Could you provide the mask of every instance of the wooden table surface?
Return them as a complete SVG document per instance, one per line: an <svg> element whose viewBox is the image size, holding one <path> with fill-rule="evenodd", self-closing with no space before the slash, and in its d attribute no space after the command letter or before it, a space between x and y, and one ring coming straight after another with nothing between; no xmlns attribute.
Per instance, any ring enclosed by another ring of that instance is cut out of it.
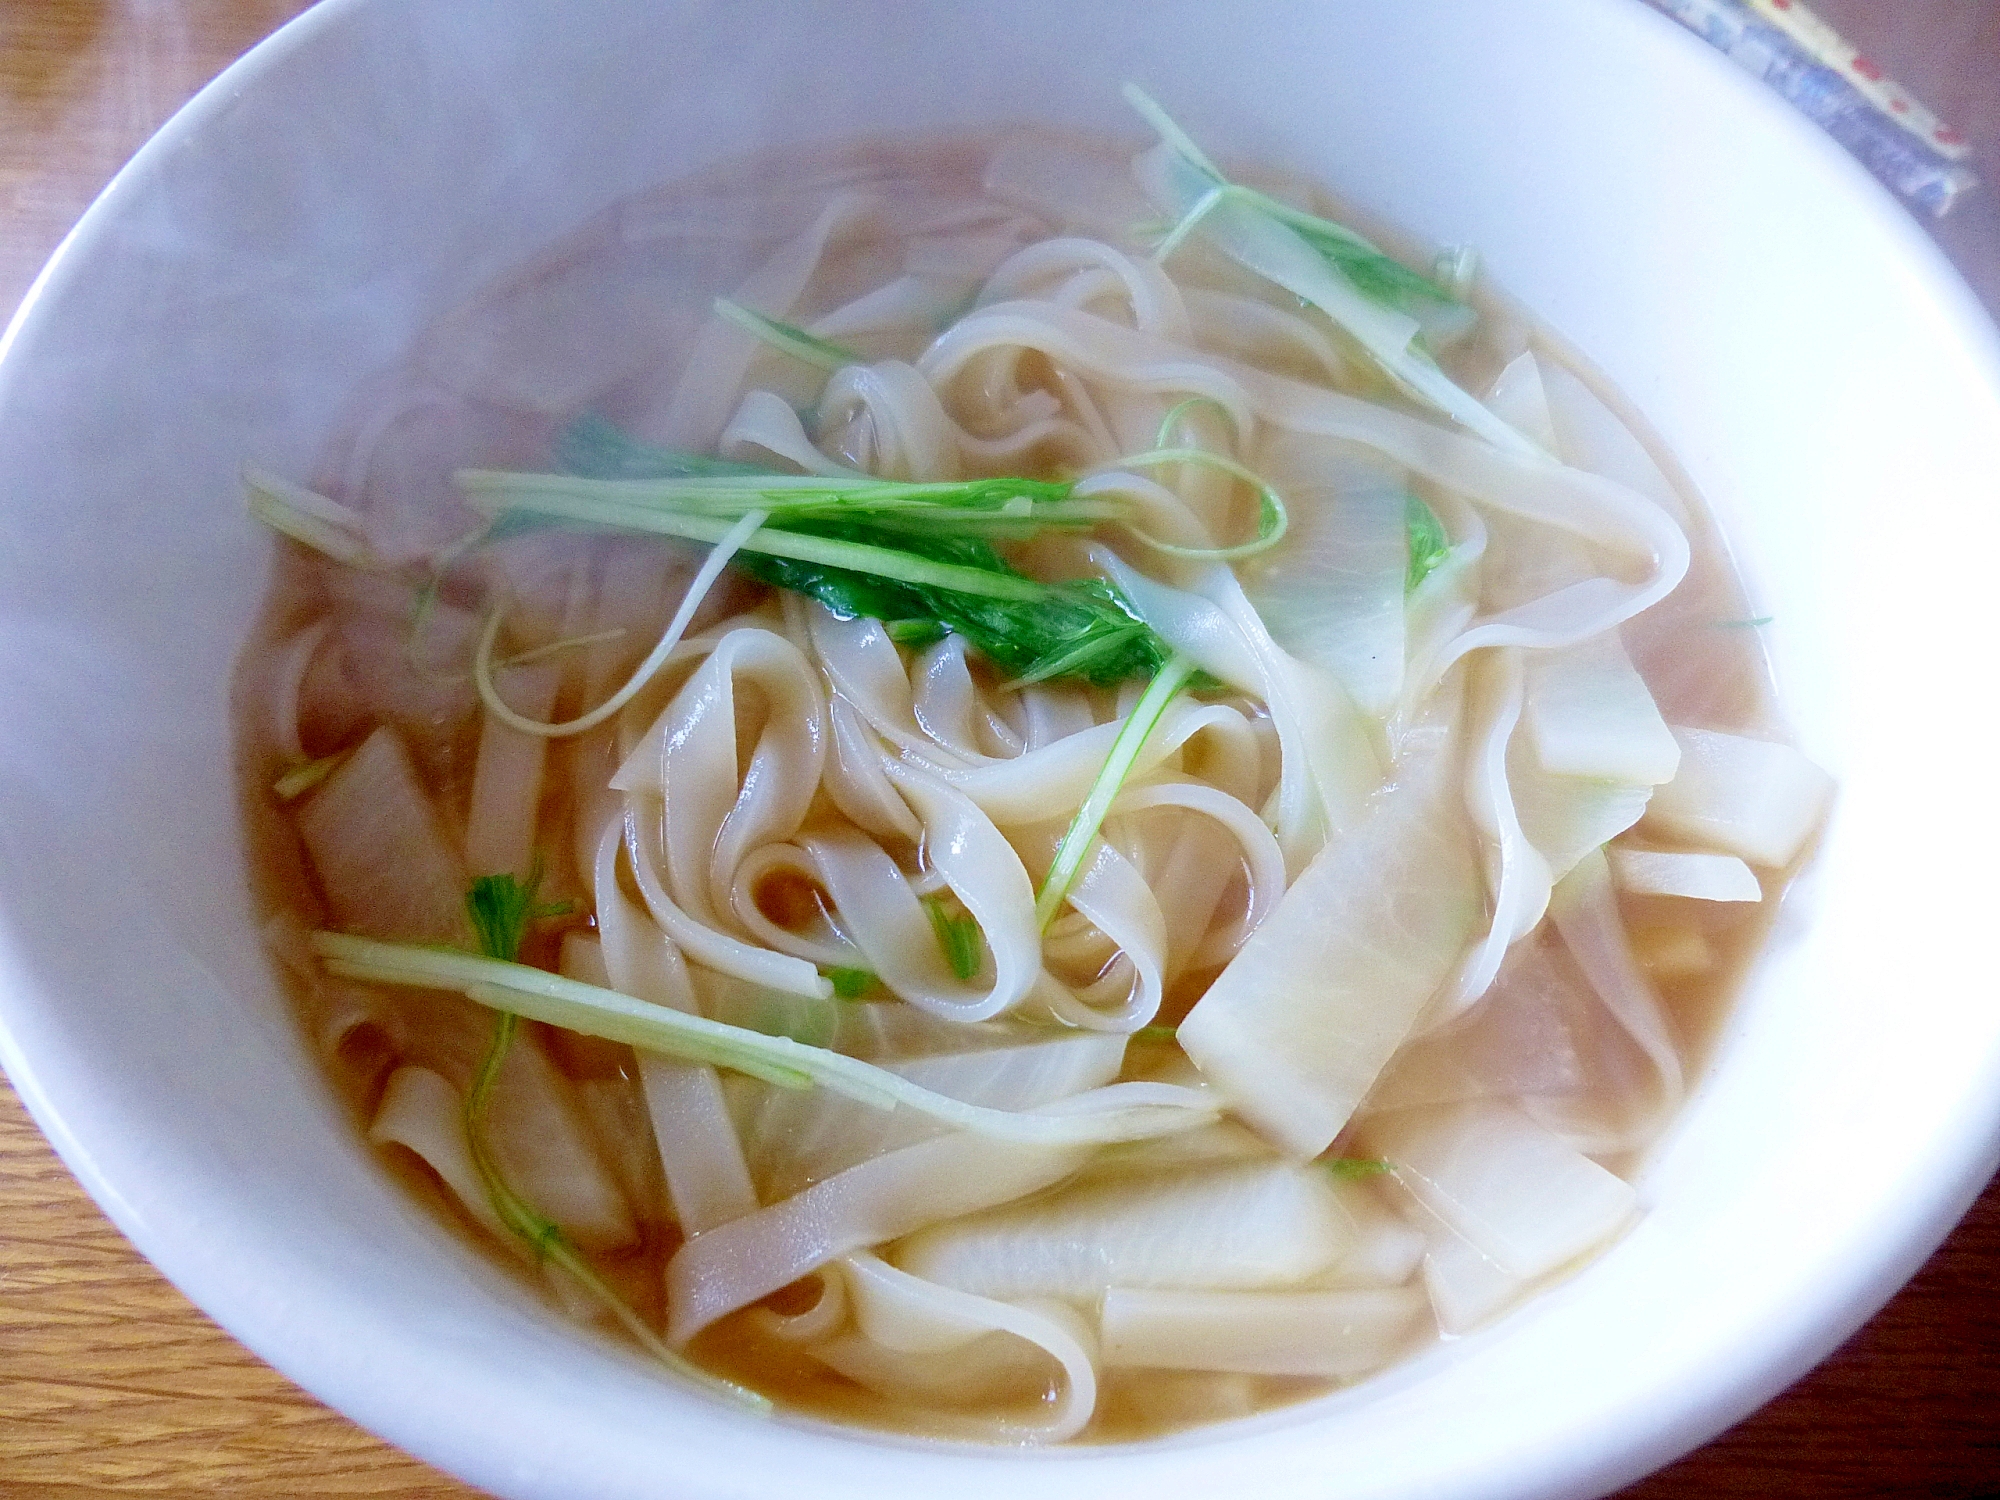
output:
<svg viewBox="0 0 2000 1500"><path fill-rule="evenodd" d="M0 1495L80 1500L95 1496L468 1496L475 1493L389 1448L298 1390L215 1328L137 1255L71 1179L0 1081ZM1624 1493L1627 1498L1916 1496L1945 1500L2000 1494L2000 1185L1994 1186L1910 1286L1831 1359L1786 1394L1712 1444ZM187 97L247 47L305 6L297 0L0 0L0 314L13 308L44 258L114 170ZM2000 0L1818 0L1817 8L1975 141L1978 165L1993 184L1939 228L1939 238L1990 306L2000 312Z"/></svg>

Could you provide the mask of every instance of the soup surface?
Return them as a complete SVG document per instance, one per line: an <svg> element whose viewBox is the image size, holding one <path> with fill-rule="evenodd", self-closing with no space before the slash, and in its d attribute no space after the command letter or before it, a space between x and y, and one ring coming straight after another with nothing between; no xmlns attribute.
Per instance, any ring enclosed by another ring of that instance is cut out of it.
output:
<svg viewBox="0 0 2000 1500"><path fill-rule="evenodd" d="M292 538L238 673L239 748L259 899L312 1040L381 1159L450 1224L579 1320L622 1336L718 1395L912 1432L1006 1442L1124 1439L1244 1414L1331 1388L1493 1318L1609 1245L1644 1207L1626 1179L1677 1110L1716 1018L1824 813L1827 779L1784 743L1757 636L1711 523L1657 446L1561 345L1480 286L1468 254L1390 258L1310 183L1222 172L1142 98L1159 145L1023 132L741 161L619 204L441 318L356 399L306 487L252 473L252 510Z"/></svg>

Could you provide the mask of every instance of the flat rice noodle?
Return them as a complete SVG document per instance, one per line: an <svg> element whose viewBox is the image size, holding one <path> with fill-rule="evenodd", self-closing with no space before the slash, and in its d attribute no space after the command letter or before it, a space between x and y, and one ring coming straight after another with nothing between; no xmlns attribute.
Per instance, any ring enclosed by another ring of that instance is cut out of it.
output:
<svg viewBox="0 0 2000 1500"><path fill-rule="evenodd" d="M931 1223L1018 1198L1068 1176L1087 1155L1084 1149L1023 1146L952 1134L878 1156L773 1205L713 1229L684 1245L668 1264L669 1342L681 1348L706 1326L821 1268L836 1257L897 1239Z"/></svg>
<svg viewBox="0 0 2000 1500"><path fill-rule="evenodd" d="M830 737L823 786L841 813L863 830L879 839L898 840L914 845L922 838L923 827L882 771L883 748L846 698L837 696L830 701Z"/></svg>
<svg viewBox="0 0 2000 1500"><path fill-rule="evenodd" d="M982 1020L1010 1009L1027 997L1041 976L1041 936L1034 919L1034 889L1018 855L986 814L962 792L939 777L908 763L886 762L885 774L924 827L924 848L930 864L977 923L985 942L992 979L984 998L954 1015L961 1020Z"/></svg>
<svg viewBox="0 0 2000 1500"><path fill-rule="evenodd" d="M1525 1279L1540 1277L1600 1246L1629 1223L1637 1207L1633 1188L1510 1105L1496 1101L1475 1101L1442 1107L1402 1110L1370 1118L1361 1134L1362 1148L1390 1162L1396 1179L1420 1204L1509 1275Z"/></svg>
<svg viewBox="0 0 2000 1500"><path fill-rule="evenodd" d="M826 755L826 704L817 677L796 646L773 630L743 625L727 631L628 754L611 783L626 796L626 841L641 894L654 918L676 944L701 964L785 991L807 995L830 994L830 987L811 962L748 941L731 901L740 867L754 850L797 833L818 787ZM746 758L739 742L739 704L761 705L762 723ZM665 854L665 877L654 868L656 848Z"/></svg>
<svg viewBox="0 0 2000 1500"><path fill-rule="evenodd" d="M1580 375L1556 359L1541 362L1541 379L1556 440L1555 450L1574 467L1605 476L1651 499L1682 526L1690 524L1685 498L1627 423Z"/></svg>
<svg viewBox="0 0 2000 1500"><path fill-rule="evenodd" d="M1242 432L1253 415L1290 431L1362 443L1400 466L1484 506L1559 530L1608 550L1642 570L1637 580L1599 576L1477 620L1430 669L1439 674L1465 652L1496 643L1543 647L1585 639L1630 618L1666 596L1686 573L1690 553L1684 532L1657 503L1615 482L1560 464L1540 453L1508 451L1383 406L1185 349L1104 319L1066 308L1019 302L984 307L943 334L918 365L940 389L993 348L1033 348L1086 377L1170 396L1203 396L1215 402Z"/></svg>
<svg viewBox="0 0 2000 1500"><path fill-rule="evenodd" d="M716 443L722 457L782 473L794 468L801 473L841 479L858 478L856 470L825 455L806 432L798 413L790 403L768 390L748 390Z"/></svg>
<svg viewBox="0 0 2000 1500"><path fill-rule="evenodd" d="M1641 830L1663 842L1680 842L1733 855L1766 868L1783 868L1796 858L1823 818L1832 796L1833 779L1790 745L1704 729L1675 726L1672 732L1683 754L1675 777L1655 793Z"/></svg>
<svg viewBox="0 0 2000 1500"><path fill-rule="evenodd" d="M1472 836L1459 805L1458 752L1445 722L1410 733L1391 779L1350 833L1323 849L1179 1026L1179 1044L1243 1117L1282 1150L1301 1159L1317 1156L1331 1144L1441 984L1453 973L1481 921L1482 892Z"/></svg>
<svg viewBox="0 0 2000 1500"><path fill-rule="evenodd" d="M513 1242L482 1188L465 1139L462 1099L457 1089L441 1075L426 1068L405 1066L392 1073L379 1103L367 1137L376 1146L401 1145L421 1158L444 1182L464 1209L496 1240L506 1245Z"/></svg>
<svg viewBox="0 0 2000 1500"><path fill-rule="evenodd" d="M821 441L846 457L852 466L885 479L922 482L952 481L960 478L959 428L946 414L930 384L908 362L892 361L849 366L833 374L819 400L818 430Z"/></svg>
<svg viewBox="0 0 2000 1500"><path fill-rule="evenodd" d="M641 1051L635 1053L648 1116L675 1221L690 1238L755 1210L758 1202L715 1068ZM615 877L620 835L615 821L606 828L593 869L600 940L594 945L581 938L564 942L564 973L682 1011L696 1011L695 991L679 951L624 894Z"/></svg>
<svg viewBox="0 0 2000 1500"><path fill-rule="evenodd" d="M488 1138L503 1179L517 1195L558 1224L577 1244L592 1248L622 1248L635 1243L639 1234L630 1203L599 1155L575 1097L551 1065L531 1030L517 1034L494 1090L488 1116ZM404 1067L391 1076L370 1131L371 1141L400 1143L420 1155L444 1180L472 1216L504 1243L519 1247L491 1207L466 1144L462 1096L458 1088L430 1068Z"/></svg>
<svg viewBox="0 0 2000 1500"><path fill-rule="evenodd" d="M468 949L474 947L465 905L469 882L455 843L419 781L397 732L385 726L378 729L335 770L301 808L296 822L336 927L379 939L435 943Z"/></svg>
<svg viewBox="0 0 2000 1500"><path fill-rule="evenodd" d="M932 768L937 777L965 795L996 823L1012 825L1061 819L1074 812L1088 794L1123 724L1121 720L1088 726L1068 736L1005 758L994 757L959 770L943 763ZM1217 778L1242 783L1255 780L1250 770L1257 758L1254 732L1239 709L1181 698L1170 705L1148 737L1128 779L1136 784L1201 737L1197 748L1216 763Z"/></svg>
<svg viewBox="0 0 2000 1500"><path fill-rule="evenodd" d="M1267 815L1291 874L1301 871L1334 833L1350 827L1379 781L1381 768L1353 706L1335 680L1294 658L1276 644L1230 568L1215 563L1192 574L1192 590L1175 589L1137 572L1104 547L1093 548L1090 557L1112 577L1143 620L1176 649L1219 680L1264 702L1280 741L1280 780Z"/></svg>
<svg viewBox="0 0 2000 1500"><path fill-rule="evenodd" d="M1075 1436L1088 1422L1097 1400L1093 1329L1072 1309L1052 1302L1013 1304L980 1297L927 1282L863 1251L836 1261L855 1327L812 1348L814 1357L878 1394L894 1401L957 1409L980 1405L997 1409L940 1423L950 1435L997 1440L1055 1442Z"/></svg>
<svg viewBox="0 0 2000 1500"><path fill-rule="evenodd" d="M1501 647L1480 656L1468 668L1476 732L1468 753L1465 809L1483 838L1490 914L1486 935L1467 955L1450 992L1441 996L1431 1015L1445 1017L1462 1013L1489 989L1511 945L1532 930L1543 916L1554 883L1548 863L1525 835L1507 773L1508 750L1519 723L1524 701L1524 654L1519 648Z"/></svg>
<svg viewBox="0 0 2000 1500"><path fill-rule="evenodd" d="M1352 1243L1354 1228L1323 1169L1267 1160L1114 1178L1094 1177L1057 1193L932 1226L892 1247L888 1256L896 1265L928 1280L1004 1301L1036 1296L1088 1301L1112 1286L1240 1289L1295 1286L1334 1264Z"/></svg>
<svg viewBox="0 0 2000 1500"><path fill-rule="evenodd" d="M1416 1289L1396 1288L1279 1292L1191 1291L1113 1287L1104 1295L1100 1325L1102 1356L1106 1367L1188 1369L1352 1380L1381 1367L1409 1348L1422 1325L1427 1302Z"/></svg>
<svg viewBox="0 0 2000 1500"><path fill-rule="evenodd" d="M1063 1023L1098 1031L1129 1033L1152 1022L1163 998L1167 942L1165 920L1151 886L1124 855L1100 838L1092 842L1065 901L1115 952L1116 958L1103 964L1095 981L1074 989L1055 980L1045 968L1037 994ZM1053 931L1045 943L1045 953L1053 958L1057 935Z"/></svg>

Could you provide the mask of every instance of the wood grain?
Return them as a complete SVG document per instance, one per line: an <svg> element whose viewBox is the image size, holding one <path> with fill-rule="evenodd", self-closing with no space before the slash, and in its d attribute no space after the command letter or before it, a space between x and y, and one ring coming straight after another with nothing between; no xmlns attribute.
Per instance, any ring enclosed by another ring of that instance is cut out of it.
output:
<svg viewBox="0 0 2000 1500"><path fill-rule="evenodd" d="M0 1084L0 1496L73 1500L133 1496L374 1496L432 1500L476 1494L379 1442L307 1396L229 1339L138 1256L69 1177L4 1084ZM1713 1444L1624 1492L1624 1500L1892 1495L1967 1500L2000 1492L2000 1187L1993 1188L1911 1285L1847 1346L1793 1389ZM284 0L0 0L0 310L10 310L68 227L120 164L197 87L304 4ZM1975 165L2000 186L2000 0L1818 0L1817 8L1975 141ZM2000 190L1976 194L1937 234L1988 305L2000 311Z"/></svg>

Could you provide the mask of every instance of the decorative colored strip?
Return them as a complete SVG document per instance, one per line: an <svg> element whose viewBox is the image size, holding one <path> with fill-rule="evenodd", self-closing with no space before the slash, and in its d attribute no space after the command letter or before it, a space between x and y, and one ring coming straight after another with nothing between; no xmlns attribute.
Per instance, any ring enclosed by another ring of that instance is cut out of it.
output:
<svg viewBox="0 0 2000 1500"><path fill-rule="evenodd" d="M1892 121L1949 160L1963 160L1970 146L1958 131L1942 122L1901 85L1885 77L1880 67L1833 29L1825 20L1794 0L1746 0L1752 10L1783 31L1824 65L1837 70Z"/></svg>
<svg viewBox="0 0 2000 1500"><path fill-rule="evenodd" d="M1926 109L1799 0L1648 0L1649 4L1698 34L1818 123L1896 193L1930 217L1942 217L1979 179L1960 163L1968 151L1964 138Z"/></svg>

